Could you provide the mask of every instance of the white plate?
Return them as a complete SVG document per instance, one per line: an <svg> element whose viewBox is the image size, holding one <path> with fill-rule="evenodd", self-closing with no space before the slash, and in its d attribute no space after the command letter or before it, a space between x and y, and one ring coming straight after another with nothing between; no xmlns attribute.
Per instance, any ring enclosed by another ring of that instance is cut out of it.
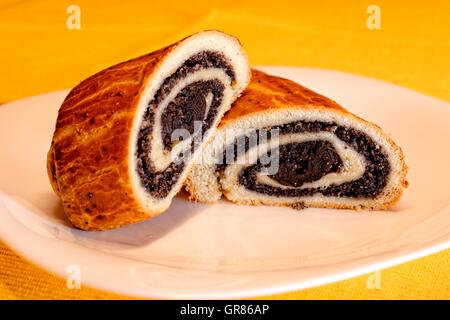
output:
<svg viewBox="0 0 450 320"><path fill-rule="evenodd" d="M82 283L124 294L158 298L232 298L260 296L315 286L363 274L433 253L450 247L450 104L426 96L404 88L369 78L333 71L288 67L265 67L266 71L292 79L334 99L353 112L382 126L404 150L410 170L409 175L410 186L397 206L388 212L367 212L357 213L341 210L308 209L301 211L284 208L239 206L223 201L216 205L202 205L189 202L181 196L175 199L170 209L159 217L139 224L108 232L85 232L74 229L66 221L57 198L52 191L46 175L46 157L58 108L68 91L51 93L20 100L0 107L0 236L16 251L35 263L66 278L70 265L80 266Z"/></svg>

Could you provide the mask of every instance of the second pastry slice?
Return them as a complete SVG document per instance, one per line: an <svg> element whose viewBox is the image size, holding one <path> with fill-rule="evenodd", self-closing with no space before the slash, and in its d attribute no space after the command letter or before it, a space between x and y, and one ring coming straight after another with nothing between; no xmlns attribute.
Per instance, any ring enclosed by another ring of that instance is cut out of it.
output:
<svg viewBox="0 0 450 320"><path fill-rule="evenodd" d="M333 101L289 80L273 76L254 70L251 83L223 119L213 140L205 149L202 161L194 165L187 180L186 186L193 199L203 202L214 202L224 194L229 200L242 204L261 204L298 207L317 207L363 209L385 209L397 202L406 186L406 167L401 149L379 127L352 114Z"/></svg>

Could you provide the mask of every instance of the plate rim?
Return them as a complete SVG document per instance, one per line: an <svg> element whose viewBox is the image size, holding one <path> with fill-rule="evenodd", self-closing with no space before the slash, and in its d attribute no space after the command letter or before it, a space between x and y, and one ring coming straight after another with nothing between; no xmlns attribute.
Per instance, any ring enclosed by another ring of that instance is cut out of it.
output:
<svg viewBox="0 0 450 320"><path fill-rule="evenodd" d="M119 289L111 282L103 282L94 277L87 277L81 283L90 287L122 295L139 298L160 299L222 299L247 298L267 296L306 289L341 281L391 267L417 259L446 250L450 249L450 238L446 241L424 246L423 248L406 254L399 254L392 257L387 257L378 262L360 266L347 271L341 271L332 275L317 277L311 280L295 282L291 280L276 285L253 289L234 289L230 291L210 292L200 293L197 291L186 292L179 294L175 292L163 293L150 293L145 290L133 290L126 287ZM23 258L41 269L59 277L63 280L67 275L62 272L61 268L56 267L50 260L38 260L33 253L23 254L23 249L24 243L20 245L20 241L11 237L6 238L2 236L1 240ZM108 259L132 261L131 259L124 257L111 256L104 252L85 247L58 239L44 238L35 233L31 233L32 237L40 239L38 242L40 247L44 246L44 243L55 242L56 246L64 246L62 242L66 243L70 246L77 246L78 250L88 252L92 255L103 255L108 256ZM27 227L15 220L8 211L5 215L0 215L0 221L4 221L6 214L21 230ZM5 234L4 227L9 224L0 223L0 236ZM4 205L5 194L0 192L0 204ZM444 211L450 213L450 207L446 207ZM64 255L68 254L63 249ZM0 211L4 210L0 206Z"/></svg>

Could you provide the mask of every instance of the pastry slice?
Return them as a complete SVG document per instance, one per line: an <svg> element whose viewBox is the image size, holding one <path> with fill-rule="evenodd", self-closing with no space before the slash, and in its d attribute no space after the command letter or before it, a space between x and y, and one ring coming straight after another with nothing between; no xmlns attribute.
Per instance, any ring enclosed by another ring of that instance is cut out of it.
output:
<svg viewBox="0 0 450 320"><path fill-rule="evenodd" d="M103 230L115 228L154 217L169 207L171 200L180 189L193 161L204 143L213 133L223 115L248 84L250 73L246 56L237 39L217 31L204 31L157 51L110 67L83 81L70 92L59 109L54 136L48 156L48 172L53 188L62 201L65 212L75 227L87 230Z"/></svg>
<svg viewBox="0 0 450 320"><path fill-rule="evenodd" d="M205 147L204 156L193 165L185 185L193 200L210 203L217 201L223 193L229 200L240 204L290 206L295 208L312 207L362 209L386 209L398 201L407 185L406 176L407 169L401 149L379 127L352 114L333 101L291 81L253 70L251 83L222 120L214 139Z"/></svg>

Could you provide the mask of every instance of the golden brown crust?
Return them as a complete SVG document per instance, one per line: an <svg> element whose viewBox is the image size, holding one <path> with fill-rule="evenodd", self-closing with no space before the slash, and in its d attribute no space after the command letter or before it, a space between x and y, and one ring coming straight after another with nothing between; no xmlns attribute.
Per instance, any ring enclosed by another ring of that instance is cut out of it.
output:
<svg viewBox="0 0 450 320"><path fill-rule="evenodd" d="M128 154L129 142L133 119L137 110L137 102L142 92L145 83L167 54L177 46L178 43L151 53L110 67L84 80L68 94L59 111L52 143L48 156L48 173L52 186L61 199L66 215L76 227L87 230L107 230L142 220L160 213L143 210L133 193L128 168L129 164Z"/></svg>
<svg viewBox="0 0 450 320"><path fill-rule="evenodd" d="M252 68L252 73L251 82L238 100L236 100L232 107L223 118L219 127L225 127L236 119L240 119L245 116L250 116L257 113L275 111L279 109L294 108L312 108L310 109L322 108L340 111L345 113L349 112L332 100L298 84L294 81L271 75Z"/></svg>
<svg viewBox="0 0 450 320"><path fill-rule="evenodd" d="M394 152L399 162L399 166L397 174L399 178L398 183L395 187L386 194L383 194L376 205L366 206L349 204L340 204L323 201L310 202L307 206L314 207L324 207L329 208L382 210L390 207L396 203L400 198L404 190L408 185L406 177L408 168L405 163L404 155L400 147L396 145L389 135L385 134L380 127L352 114L332 100L298 84L290 80L274 76L269 75L261 71L253 69L251 81L247 88L239 99L235 101L231 109L225 115L220 124L219 128L224 129L245 118L257 115L266 115L277 111L291 108L305 110L323 110L342 115L373 129L379 136L383 136ZM262 204L278 206L292 206L292 203L282 203L269 200L255 200L243 201L234 201L241 204L261 205ZM188 178L185 184L190 193L190 198L197 201L202 198L193 181ZM221 190L226 194L227 190Z"/></svg>

